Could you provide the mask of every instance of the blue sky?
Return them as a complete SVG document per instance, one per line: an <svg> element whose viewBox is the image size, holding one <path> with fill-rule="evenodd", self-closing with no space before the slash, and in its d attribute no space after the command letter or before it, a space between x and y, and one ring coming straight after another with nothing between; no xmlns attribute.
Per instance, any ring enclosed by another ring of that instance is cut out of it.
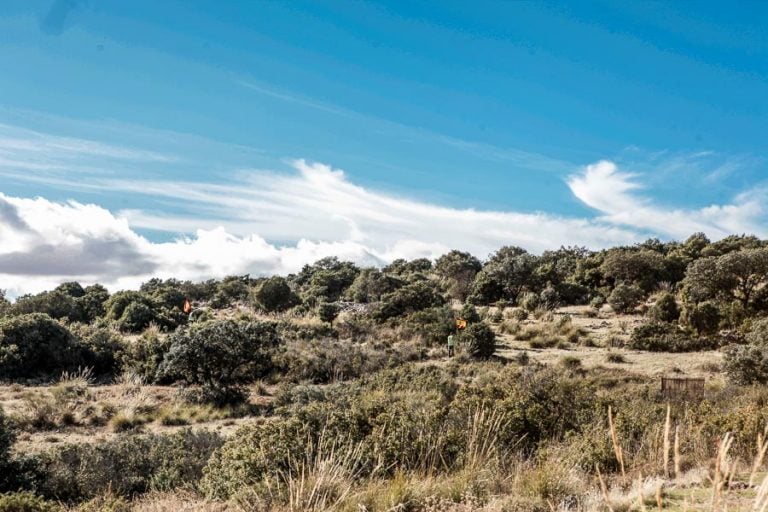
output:
<svg viewBox="0 0 768 512"><path fill-rule="evenodd" d="M397 256L435 255L449 247L465 248L483 257L500 244L517 243L536 251L571 242L595 247L637 241L649 236L680 238L697 229L716 239L731 231L765 233L768 67L768 7L765 3L679 2L261 2L70 0L4 0L0 10L0 190L8 206L39 239L53 236L30 220L38 209L98 206L116 227L76 228L62 221L56 232L63 246L87 261L88 242L110 232L152 262L136 279L152 272L196 277L232 272L286 272L310 257L333 253L375 263ZM209 235L217 229L235 245L257 239L281 255L268 266L243 257L227 268L204 268L199 228ZM37 249L6 221L5 252L0 255L0 272L18 289L21 276L40 275L46 285L64 275L4 264L3 256ZM86 280L100 278L128 286L130 278L85 269L67 274ZM196 262L174 259L168 253L184 249L201 254ZM421 225L407 225L416 211L424 215ZM287 264L284 249L304 254ZM299 251L302 240L316 251Z"/></svg>

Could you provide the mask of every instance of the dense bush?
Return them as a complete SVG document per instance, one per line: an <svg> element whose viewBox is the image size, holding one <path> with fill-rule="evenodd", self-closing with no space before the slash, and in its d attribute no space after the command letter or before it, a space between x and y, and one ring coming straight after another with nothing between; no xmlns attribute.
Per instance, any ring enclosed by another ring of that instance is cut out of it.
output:
<svg viewBox="0 0 768 512"><path fill-rule="evenodd" d="M404 335L419 338L426 346L440 345L445 344L448 336L455 332L455 323L453 310L448 306L443 306L425 309L411 314L406 317L401 327Z"/></svg>
<svg viewBox="0 0 768 512"><path fill-rule="evenodd" d="M16 436L9 421L1 407L0 409L0 493L16 491L31 488L35 486L39 477L37 466L35 459L23 456L14 456L11 451L12 446L16 440Z"/></svg>
<svg viewBox="0 0 768 512"><path fill-rule="evenodd" d="M318 316L321 321L331 324L335 320L338 315L340 311L339 305L337 303L325 302L319 302L317 309Z"/></svg>
<svg viewBox="0 0 768 512"><path fill-rule="evenodd" d="M83 315L82 310L75 298L61 291L55 290L34 295L27 295L19 297L13 307L16 313L23 314L42 313L56 319L66 319L72 321L77 321L82 320Z"/></svg>
<svg viewBox="0 0 768 512"><path fill-rule="evenodd" d="M673 294L668 292L664 292L657 298L655 302L649 310L648 315L652 320L660 322L676 322L680 316L680 312L677 303Z"/></svg>
<svg viewBox="0 0 768 512"><path fill-rule="evenodd" d="M184 297L179 291L162 287L152 289L151 293L132 291L123 291L115 293L105 302L106 318L113 321L120 330L133 333L141 332L153 323L165 330L171 330L185 323L187 318L182 310Z"/></svg>
<svg viewBox="0 0 768 512"><path fill-rule="evenodd" d="M217 401L227 401L240 397L239 386L266 375L272 368L271 351L279 342L274 324L265 322L237 322L230 320L218 320L197 324L168 335L169 349L158 370L159 375L191 385L201 386L203 393Z"/></svg>
<svg viewBox="0 0 768 512"><path fill-rule="evenodd" d="M706 301L696 304L686 305L681 319L700 334L710 334L716 332L719 327L721 319L721 313L717 304L711 301Z"/></svg>
<svg viewBox="0 0 768 512"><path fill-rule="evenodd" d="M156 329L147 329L139 337L125 345L125 350L122 355L121 366L124 371L137 375L145 382L150 383L154 382L165 383L173 380L169 377L165 377L158 370L166 354L170 348L170 340Z"/></svg>
<svg viewBox="0 0 768 512"><path fill-rule="evenodd" d="M768 348L764 345L747 345L743 346L737 345L731 345L725 349L723 364L723 368L730 381L740 385L763 384L768 383Z"/></svg>
<svg viewBox="0 0 768 512"><path fill-rule="evenodd" d="M695 336L674 324L663 322L650 322L635 328L630 337L629 345L632 349L661 352L688 352L713 349L717 348L718 342L717 338Z"/></svg>
<svg viewBox="0 0 768 512"><path fill-rule="evenodd" d="M622 283L615 287L608 298L608 303L616 313L628 313L635 309L642 300L644 295L642 290L637 285L629 285Z"/></svg>
<svg viewBox="0 0 768 512"><path fill-rule="evenodd" d="M57 504L47 501L31 492L23 492L17 492L4 494L0 494L0 512L58 512L62 510Z"/></svg>
<svg viewBox="0 0 768 512"><path fill-rule="evenodd" d="M283 311L295 305L300 301L291 289L288 283L284 278L277 276L273 276L262 281L254 291L252 295L253 300L258 307L267 312Z"/></svg>
<svg viewBox="0 0 768 512"><path fill-rule="evenodd" d="M404 284L403 280L393 275L386 273L374 268L366 268L361 271L347 290L345 295L348 300L360 303L366 303L379 301L382 296L393 291Z"/></svg>
<svg viewBox="0 0 768 512"><path fill-rule="evenodd" d="M493 355L495 351L495 335L492 329L485 322L471 324L461 333L461 341L465 346L468 354L473 357L482 359L487 358Z"/></svg>
<svg viewBox="0 0 768 512"><path fill-rule="evenodd" d="M215 433L187 429L171 435L145 435L121 436L107 442L95 443L70 444L57 447L41 455L42 466L46 477L41 489L44 495L70 501L92 498L110 491L122 496L130 496L145 492L150 489L168 490L185 485L195 485L202 475L202 470L212 454L221 444L221 438Z"/></svg>
<svg viewBox="0 0 768 512"><path fill-rule="evenodd" d="M0 319L0 379L14 380L18 379L47 378L65 371L73 371L84 364L84 348L68 329L45 314L35 313Z"/></svg>
<svg viewBox="0 0 768 512"><path fill-rule="evenodd" d="M113 375L119 373L124 356L125 344L121 335L113 330L102 326L83 324L74 324L70 326L71 332L79 341L83 349L83 366L90 368L96 376Z"/></svg>
<svg viewBox="0 0 768 512"><path fill-rule="evenodd" d="M428 308L442 305L445 301L433 284L427 281L417 281L404 286L393 292L384 296L380 305L372 312L372 316L378 320L383 321L390 318L403 316L403 315Z"/></svg>

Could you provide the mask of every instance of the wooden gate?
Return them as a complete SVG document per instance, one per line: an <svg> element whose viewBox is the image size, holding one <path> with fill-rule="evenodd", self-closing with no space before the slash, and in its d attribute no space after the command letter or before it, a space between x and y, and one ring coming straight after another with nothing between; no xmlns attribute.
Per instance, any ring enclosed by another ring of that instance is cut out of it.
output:
<svg viewBox="0 0 768 512"><path fill-rule="evenodd" d="M661 377L661 392L666 396L693 395L699 395L704 393L705 378L692 378L670 377Z"/></svg>

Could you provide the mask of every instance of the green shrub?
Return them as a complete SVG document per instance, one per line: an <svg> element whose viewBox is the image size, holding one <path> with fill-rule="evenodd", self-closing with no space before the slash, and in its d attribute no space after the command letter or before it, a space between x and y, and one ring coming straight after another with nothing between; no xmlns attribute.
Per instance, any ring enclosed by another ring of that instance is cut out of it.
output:
<svg viewBox="0 0 768 512"><path fill-rule="evenodd" d="M467 353L473 357L482 359L491 357L495 351L495 335L490 326L483 322L479 323L471 324L461 333L461 341L466 347Z"/></svg>
<svg viewBox="0 0 768 512"><path fill-rule="evenodd" d="M627 313L632 311L638 306L644 295L642 290L637 285L628 285L622 283L615 287L608 298L608 303L616 313Z"/></svg>
<svg viewBox="0 0 768 512"><path fill-rule="evenodd" d="M16 437L11 425L2 408L0 406L0 493L16 491L22 489L33 488L36 484L40 477L35 458L23 456L15 456L11 453L11 449Z"/></svg>
<svg viewBox="0 0 768 512"><path fill-rule="evenodd" d="M210 497L226 499L236 495L244 488L264 482L269 478L278 479L280 472L289 471L291 460L303 460L307 447L313 437L313 429L299 420L290 418L285 420L280 419L241 427L229 437L220 450L216 451L203 471L204 475L200 485L203 492Z"/></svg>
<svg viewBox="0 0 768 512"><path fill-rule="evenodd" d="M595 309L599 310L601 308L606 304L606 300L604 296L602 295L595 295L590 301L590 306Z"/></svg>
<svg viewBox="0 0 768 512"><path fill-rule="evenodd" d="M230 320L219 320L199 324L195 323L168 336L169 348L158 370L158 375L183 382L188 385L201 386L203 394L214 399L214 401L223 403L239 397L239 387L264 376L272 369L271 350L277 346L279 342L274 324L265 322L240 323Z"/></svg>
<svg viewBox="0 0 768 512"><path fill-rule="evenodd" d="M21 492L0 494L0 512L58 512L62 510L57 504L47 501L41 497L31 492Z"/></svg>
<svg viewBox="0 0 768 512"><path fill-rule="evenodd" d="M382 302L372 311L372 316L379 321L384 321L390 318L396 317L400 317L406 314L441 305L446 301L437 291L434 284L428 281L424 280L410 283L382 297Z"/></svg>
<svg viewBox="0 0 768 512"><path fill-rule="evenodd" d="M119 496L129 497L143 493L150 489L168 490L183 486L195 486L202 475L202 470L213 452L222 445L221 438L215 433L186 429L171 435L142 435L120 436L102 443L87 443L62 445L42 454L41 459L46 477L41 488L43 495L69 501L76 501L98 497L109 491Z"/></svg>
<svg viewBox="0 0 768 512"><path fill-rule="evenodd" d="M74 324L70 326L71 333L80 341L84 349L84 365L92 370L95 375L113 375L119 372L124 355L125 345L122 336L113 330L105 327L83 324Z"/></svg>
<svg viewBox="0 0 768 512"><path fill-rule="evenodd" d="M476 323L481 321L481 318L475 306L467 303L463 305L458 314L459 318L463 318L469 323Z"/></svg>
<svg viewBox="0 0 768 512"><path fill-rule="evenodd" d="M284 278L277 276L273 276L262 281L252 294L253 300L258 307L267 312L283 311L295 305L299 302L298 296L296 296Z"/></svg>
<svg viewBox="0 0 768 512"><path fill-rule="evenodd" d="M663 292L657 299L648 311L648 316L653 320L659 322L676 322L680 316L680 312L677 303L673 294L668 292Z"/></svg>
<svg viewBox="0 0 768 512"><path fill-rule="evenodd" d="M318 316L321 321L331 324L335 320L338 315L340 311L338 304L329 302L320 302L317 308Z"/></svg>
<svg viewBox="0 0 768 512"><path fill-rule="evenodd" d="M570 370L574 370L582 367L581 361L578 357L572 356L564 356L560 358L559 364L566 369Z"/></svg>
<svg viewBox="0 0 768 512"><path fill-rule="evenodd" d="M730 381L740 385L763 384L768 383L768 347L764 344L762 345L748 345L744 346L736 345L732 345L726 348L723 361L723 368Z"/></svg>
<svg viewBox="0 0 768 512"><path fill-rule="evenodd" d="M83 318L83 312L76 298L60 290L53 290L40 293L36 295L26 295L19 297L13 306L13 310L18 314L30 314L37 313L44 314L56 319L65 319L71 321L81 321Z"/></svg>
<svg viewBox="0 0 768 512"><path fill-rule="evenodd" d="M529 312L522 308L515 308L509 313L509 317L520 322L524 321L529 317Z"/></svg>
<svg viewBox="0 0 768 512"><path fill-rule="evenodd" d="M145 382L150 383L154 382L167 383L174 379L163 376L158 370L166 354L170 348L170 341L167 336L163 335L155 328L150 328L145 331L136 339L126 344L125 351L122 356L122 365L123 371L137 375Z"/></svg>
<svg viewBox="0 0 768 512"><path fill-rule="evenodd" d="M517 303L519 307L528 312L533 312L542 305L540 297L536 294L532 292L526 292L519 295L517 299Z"/></svg>
<svg viewBox="0 0 768 512"><path fill-rule="evenodd" d="M635 328L630 337L629 345L632 349L661 352L690 352L717 348L718 344L716 338L697 337L673 324L661 322L650 322Z"/></svg>
<svg viewBox="0 0 768 512"><path fill-rule="evenodd" d="M44 378L59 374L64 371L73 371L84 364L83 347L67 328L45 314L36 313L0 319L0 379L16 380L17 379Z"/></svg>
<svg viewBox="0 0 768 512"><path fill-rule="evenodd" d="M427 346L441 345L446 343L447 337L455 332L454 314L450 307L446 306L423 309L408 315L402 325L405 336L416 336L422 340Z"/></svg>
<svg viewBox="0 0 768 512"><path fill-rule="evenodd" d="M128 500L111 492L105 494L92 499L78 506L75 512L131 512L135 509Z"/></svg>
<svg viewBox="0 0 768 512"><path fill-rule="evenodd" d="M683 312L683 320L699 334L711 334L718 330L721 320L721 314L720 309L716 303L711 301L707 301L692 305L688 305Z"/></svg>

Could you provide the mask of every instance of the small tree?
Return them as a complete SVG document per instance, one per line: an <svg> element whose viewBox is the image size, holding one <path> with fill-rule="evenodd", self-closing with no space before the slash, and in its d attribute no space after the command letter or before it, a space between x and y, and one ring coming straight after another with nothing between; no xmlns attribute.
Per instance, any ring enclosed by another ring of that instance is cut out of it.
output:
<svg viewBox="0 0 768 512"><path fill-rule="evenodd" d="M83 364L83 348L65 327L45 314L36 313L0 319L0 379L20 379L46 377L68 370L73 370Z"/></svg>
<svg viewBox="0 0 768 512"><path fill-rule="evenodd" d="M462 252L457 250L453 250L437 259L435 266L435 272L441 279L446 286L450 296L461 301L465 300L469 292L476 274L481 270L482 266L480 262L477 258L466 252Z"/></svg>
<svg viewBox="0 0 768 512"><path fill-rule="evenodd" d="M495 335L492 329L486 323L482 322L469 325L461 334L461 340L466 345L468 354L473 357L481 359L485 359L491 357L495 351Z"/></svg>
<svg viewBox="0 0 768 512"><path fill-rule="evenodd" d="M627 313L635 309L643 298L643 293L641 289L634 285L628 285L622 283L615 287L608 298L608 302L615 312L620 313Z"/></svg>
<svg viewBox="0 0 768 512"><path fill-rule="evenodd" d="M201 385L204 399L220 403L242 400L244 396L240 386L263 376L272 366L270 349L279 344L274 324L264 322L239 323L231 320L219 320L193 325L169 335L170 348L158 370L159 378L168 377L190 385Z"/></svg>
<svg viewBox="0 0 768 512"><path fill-rule="evenodd" d="M321 302L318 306L317 310L320 320L324 322L331 323L335 320L338 315L340 311L338 304L330 302Z"/></svg>
<svg viewBox="0 0 768 512"><path fill-rule="evenodd" d="M285 279L278 276L273 276L263 281L252 294L253 299L257 306L267 312L284 311L297 303L298 299L293 292Z"/></svg>

